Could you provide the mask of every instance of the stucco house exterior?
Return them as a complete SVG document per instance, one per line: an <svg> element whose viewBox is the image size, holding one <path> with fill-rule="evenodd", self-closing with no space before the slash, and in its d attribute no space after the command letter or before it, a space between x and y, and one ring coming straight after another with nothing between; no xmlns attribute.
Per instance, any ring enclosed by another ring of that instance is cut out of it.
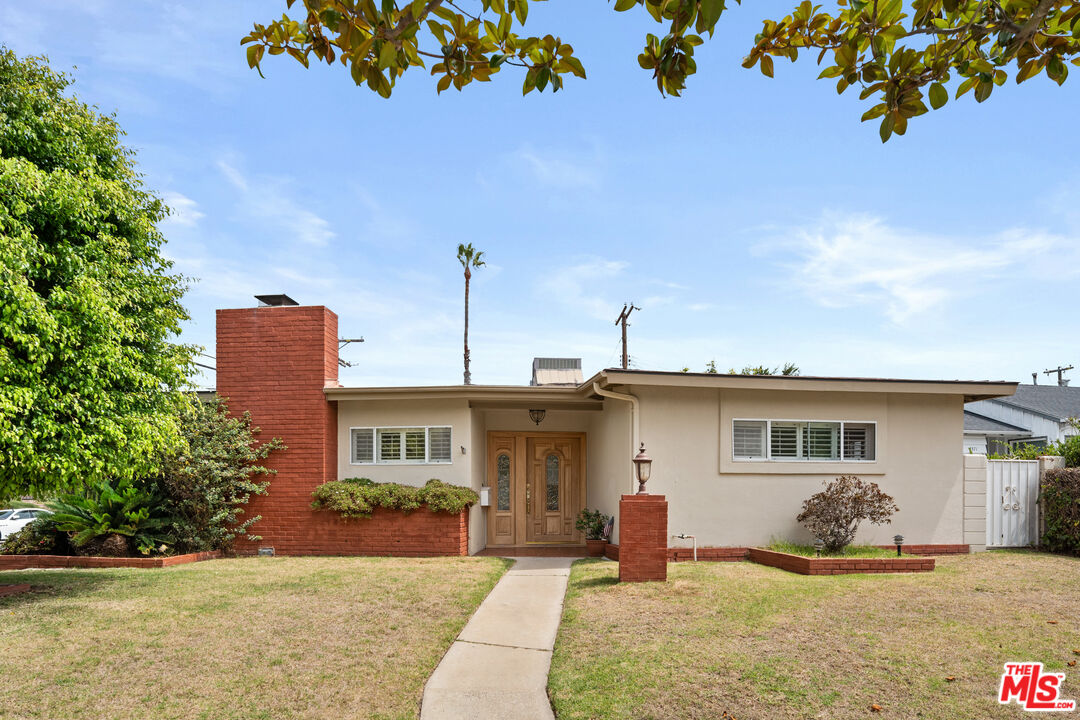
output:
<svg viewBox="0 0 1080 720"><path fill-rule="evenodd" d="M965 499L965 458L960 451L965 403L1011 395L1016 383L703 374L606 369L584 379L574 367L534 367L534 384L517 386L345 387L338 382L338 316L323 306L286 306L219 310L217 314L217 390L235 414L248 409L265 436L282 436L289 449L272 462L277 471L267 495L253 499L249 512L263 516L254 529L263 539L240 551L266 547L285 554L357 553L427 554L505 552L540 546L580 547L584 542L573 521L583 506L617 515L621 495L637 491L631 459L643 441L654 462L648 492L668 497L670 549L690 544L673 536L694 535L701 548L745 548L778 539L810 540L795 518L804 500L837 475L855 474L878 483L901 507L889 526L861 528L858 542L887 545L898 531L912 543L966 549L984 542L986 525L972 524L972 501ZM407 522L389 518L346 522L310 508L311 492L319 483L352 477L422 486L431 477L486 493L489 503L476 505L448 524L421 514ZM616 519L612 542L618 544L620 522Z"/></svg>

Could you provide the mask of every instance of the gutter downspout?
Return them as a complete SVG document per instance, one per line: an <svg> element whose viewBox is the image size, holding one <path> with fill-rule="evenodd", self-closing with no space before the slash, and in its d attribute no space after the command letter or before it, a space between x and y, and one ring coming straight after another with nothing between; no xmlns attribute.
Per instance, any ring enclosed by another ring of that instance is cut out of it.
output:
<svg viewBox="0 0 1080 720"><path fill-rule="evenodd" d="M603 397L621 400L629 402L631 406L631 434L630 453L633 454L638 446L639 436L639 403L638 398L631 394L627 393L620 393L600 388L599 383L594 381L593 386L593 391L598 395ZM630 494L636 493L636 479L631 471L630 480Z"/></svg>

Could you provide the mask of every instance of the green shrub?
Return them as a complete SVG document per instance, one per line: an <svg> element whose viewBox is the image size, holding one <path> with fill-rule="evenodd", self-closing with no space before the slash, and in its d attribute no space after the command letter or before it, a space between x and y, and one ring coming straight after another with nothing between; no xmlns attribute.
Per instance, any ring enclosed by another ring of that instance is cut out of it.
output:
<svg viewBox="0 0 1080 720"><path fill-rule="evenodd" d="M173 543L168 531L173 519L163 513L159 497L126 481L118 481L115 487L106 480L91 488L84 494L70 494L48 504L57 528L69 533L72 546L82 554L121 556L130 554L133 549L145 555L162 550Z"/></svg>
<svg viewBox="0 0 1080 720"><path fill-rule="evenodd" d="M407 513L426 505L431 511L456 514L478 501L479 497L474 491L468 488L446 484L436 479L430 479L423 488L393 483L376 483L366 478L351 478L340 481L331 481L317 487L313 493L312 508L319 510L331 510L346 518L368 518L376 507L400 510Z"/></svg>
<svg viewBox="0 0 1080 720"><path fill-rule="evenodd" d="M598 510L590 510L586 507L578 515L576 522L576 528L581 532L585 534L586 539L591 540L599 540L604 539L604 531L607 523L610 518Z"/></svg>
<svg viewBox="0 0 1080 720"><path fill-rule="evenodd" d="M225 402L220 399L204 402L191 398L180 413L180 427L184 442L180 451L163 460L161 474L140 481L144 488L160 497L162 513L173 518L169 531L173 538L176 552L182 553L229 549L236 537L245 536L252 541L260 538L248 532L260 516L240 520L250 496L266 494L269 482L258 477L274 474L261 463L273 451L285 448L277 437L261 444L255 440L260 428L252 426L250 414L246 412L238 417L229 416Z"/></svg>
<svg viewBox="0 0 1080 720"><path fill-rule="evenodd" d="M1080 555L1080 469L1076 468L1047 471L1043 481L1040 500L1045 521L1045 532L1042 538L1042 546L1052 552Z"/></svg>
<svg viewBox="0 0 1080 720"><path fill-rule="evenodd" d="M0 554L49 554L66 555L71 553L71 548L66 534L57 528L56 521L53 515L45 515L37 518L18 531L10 535L0 543Z"/></svg>

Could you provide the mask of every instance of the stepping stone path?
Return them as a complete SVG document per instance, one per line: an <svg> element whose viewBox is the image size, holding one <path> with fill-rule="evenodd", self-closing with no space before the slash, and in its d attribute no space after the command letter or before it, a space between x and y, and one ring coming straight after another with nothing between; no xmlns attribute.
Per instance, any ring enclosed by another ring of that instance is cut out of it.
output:
<svg viewBox="0 0 1080 720"><path fill-rule="evenodd" d="M551 657L558 628L571 564L576 558L523 557L503 576L477 610L426 683L421 706L421 720L448 720L504 717L521 720L554 718L546 690Z"/></svg>

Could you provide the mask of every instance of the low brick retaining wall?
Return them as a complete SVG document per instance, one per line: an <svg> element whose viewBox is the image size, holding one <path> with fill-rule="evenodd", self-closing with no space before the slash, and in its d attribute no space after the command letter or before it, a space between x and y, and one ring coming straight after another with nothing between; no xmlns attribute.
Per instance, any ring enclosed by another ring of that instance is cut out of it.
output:
<svg viewBox="0 0 1080 720"><path fill-rule="evenodd" d="M934 556L964 554L970 554L970 545L964 544L912 544L914 545L903 544L903 552L911 555L928 556ZM895 545L882 545L878 548L895 550Z"/></svg>
<svg viewBox="0 0 1080 720"><path fill-rule="evenodd" d="M807 557L757 548L749 548L748 559L753 562L805 575L828 575L878 573L904 573L933 571L936 562L932 557L870 558L853 558Z"/></svg>
<svg viewBox="0 0 1080 720"><path fill-rule="evenodd" d="M268 538L261 541L236 543L236 553L242 555L255 554L259 547L274 547L276 555L319 555L419 557L468 556L468 509L456 514L438 512L422 507L408 513L395 509L374 508L370 518L343 519L334 511L317 511L302 520L303 525L292 532L283 529L273 531L273 537L287 536L284 543ZM261 532L259 525L254 530Z"/></svg>
<svg viewBox="0 0 1080 720"><path fill-rule="evenodd" d="M735 562L747 560L748 547L698 547L697 552L697 561L724 562ZM669 562L693 561L694 557L693 548L669 547L667 551L667 558ZM613 560L619 560L619 544L609 543L606 547L604 557Z"/></svg>
<svg viewBox="0 0 1080 720"><path fill-rule="evenodd" d="M160 568L214 559L221 557L220 550L165 557L141 558L121 558L78 556L36 555L0 555L0 570L68 568Z"/></svg>
<svg viewBox="0 0 1080 720"><path fill-rule="evenodd" d="M10 584L8 585L0 585L0 597L4 597L29 592L31 586L28 584Z"/></svg>

